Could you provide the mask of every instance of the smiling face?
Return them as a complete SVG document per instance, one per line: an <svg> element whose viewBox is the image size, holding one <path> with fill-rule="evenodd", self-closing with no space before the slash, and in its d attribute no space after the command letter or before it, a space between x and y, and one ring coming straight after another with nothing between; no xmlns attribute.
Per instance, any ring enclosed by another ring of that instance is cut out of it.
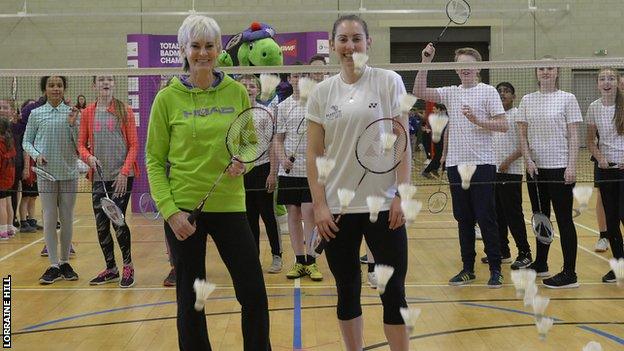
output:
<svg viewBox="0 0 624 351"><path fill-rule="evenodd" d="M189 66L189 72L194 73L207 73L212 72L216 64L217 57L221 51L220 43L215 42L213 39L204 38L198 37L200 38L195 38L189 42L188 46L184 47L184 54Z"/></svg>
<svg viewBox="0 0 624 351"><path fill-rule="evenodd" d="M618 84L618 74L614 71L610 69L601 70L598 76L597 83L598 89L604 98L608 97L612 97L616 95Z"/></svg>
<svg viewBox="0 0 624 351"><path fill-rule="evenodd" d="M478 74L480 70L476 69L468 68L470 69L461 69L455 70L461 80L462 84L473 84L479 80ZM461 54L456 57L456 62L477 62L477 59L471 55Z"/></svg>
<svg viewBox="0 0 624 351"><path fill-rule="evenodd" d="M558 73L558 69L555 67L541 67L536 69L536 73L539 85L541 87L553 88L557 86Z"/></svg>
<svg viewBox="0 0 624 351"><path fill-rule="evenodd" d="M45 90L45 94L49 102L54 106L58 105L62 99L64 94L64 90L65 88L63 80L58 76L50 76L46 82Z"/></svg>
<svg viewBox="0 0 624 351"><path fill-rule="evenodd" d="M366 53L371 43L371 39L367 36L364 28L360 22L352 20L345 20L336 25L336 33L334 37L330 42L330 45L332 49L337 55L342 66L353 69L354 65L353 60L353 53L357 52L362 53Z"/></svg>

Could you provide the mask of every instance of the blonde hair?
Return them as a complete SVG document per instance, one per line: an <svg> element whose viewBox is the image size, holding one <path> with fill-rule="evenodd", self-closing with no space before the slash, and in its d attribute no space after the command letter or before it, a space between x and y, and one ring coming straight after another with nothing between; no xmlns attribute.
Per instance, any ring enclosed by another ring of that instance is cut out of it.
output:
<svg viewBox="0 0 624 351"><path fill-rule="evenodd" d="M475 49L470 47L463 47L465 48L460 48L455 50L455 61L458 61L457 60L460 55L465 55L472 56L477 61L482 61L482 57L480 53Z"/></svg>

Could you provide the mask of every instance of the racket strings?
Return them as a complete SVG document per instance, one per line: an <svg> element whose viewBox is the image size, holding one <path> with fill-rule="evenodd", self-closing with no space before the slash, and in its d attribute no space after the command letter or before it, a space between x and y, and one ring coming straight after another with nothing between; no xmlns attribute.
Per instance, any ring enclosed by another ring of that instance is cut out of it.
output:
<svg viewBox="0 0 624 351"><path fill-rule="evenodd" d="M358 139L356 146L356 156L359 163L367 170L373 173L379 174L388 173L397 167L402 160L408 146L409 142L405 129L398 121L388 118L384 118L376 121L367 126Z"/></svg>
<svg viewBox="0 0 624 351"><path fill-rule="evenodd" d="M452 0L447 3L446 12L449 20L456 24L461 25L465 24L469 18L471 13L471 9L469 5L466 1L462 0Z"/></svg>
<svg viewBox="0 0 624 351"><path fill-rule="evenodd" d="M226 144L228 151L232 157L236 157L240 162L247 163L253 162L264 156L270 147L276 127L273 117L265 108L255 107L244 111L233 121L228 130L226 137Z"/></svg>

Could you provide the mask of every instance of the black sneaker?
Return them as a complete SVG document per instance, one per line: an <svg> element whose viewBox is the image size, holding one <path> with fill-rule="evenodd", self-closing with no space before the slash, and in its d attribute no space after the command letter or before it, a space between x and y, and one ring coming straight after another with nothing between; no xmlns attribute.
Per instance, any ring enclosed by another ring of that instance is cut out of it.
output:
<svg viewBox="0 0 624 351"><path fill-rule="evenodd" d="M546 265L539 265L535 262L533 262L525 269L528 269L536 271L536 276L539 277L547 277L551 274L549 274L548 266Z"/></svg>
<svg viewBox="0 0 624 351"><path fill-rule="evenodd" d="M128 288L133 286L135 282L134 275L134 270L133 266L125 265L123 268L122 278L119 284L120 288Z"/></svg>
<svg viewBox="0 0 624 351"><path fill-rule="evenodd" d="M97 276L90 280L89 284L92 285L100 285L108 283L113 282L119 281L120 277L118 270L115 268L113 269L106 269L99 273Z"/></svg>
<svg viewBox="0 0 624 351"><path fill-rule="evenodd" d="M511 269L514 270L528 268L532 262L532 257L530 252L526 253L523 253L521 251L515 260L511 265Z"/></svg>
<svg viewBox="0 0 624 351"><path fill-rule="evenodd" d="M40 284L44 285L48 285L53 283L58 280L62 279L60 270L58 267L54 267L50 266L41 277L39 280Z"/></svg>
<svg viewBox="0 0 624 351"><path fill-rule="evenodd" d="M38 224L36 219L32 218L28 218L27 221L30 226L31 227L37 230L42 230L43 228L42 226Z"/></svg>
<svg viewBox="0 0 624 351"><path fill-rule="evenodd" d="M19 229L20 233L29 233L36 232L36 229L31 226L30 226L29 222L28 222L24 220L20 221Z"/></svg>
<svg viewBox="0 0 624 351"><path fill-rule="evenodd" d="M492 271L490 277L490 278L487 284L488 288L495 289L501 288L504 282L504 278L500 271Z"/></svg>
<svg viewBox="0 0 624 351"><path fill-rule="evenodd" d="M476 274L475 276L474 272L463 270L449 280L449 285L457 286L462 285L468 284L476 279Z"/></svg>
<svg viewBox="0 0 624 351"><path fill-rule="evenodd" d="M609 272L602 277L602 282L607 283L615 283L616 281L616 277L613 270L610 270Z"/></svg>
<svg viewBox="0 0 624 351"><path fill-rule="evenodd" d="M507 264L512 263L511 255L507 256L505 256L501 257L501 263ZM485 256L481 258L481 263L486 264L490 263L487 257L488 256Z"/></svg>
<svg viewBox="0 0 624 351"><path fill-rule="evenodd" d="M59 267L61 275L63 279L69 281L74 281L79 279L78 275L73 269L70 265L69 263L64 263L59 266Z"/></svg>
<svg viewBox="0 0 624 351"><path fill-rule="evenodd" d="M579 285L577 281L577 277L575 273L563 271L547 279L543 279L543 283L546 287L555 289L572 288L578 288Z"/></svg>

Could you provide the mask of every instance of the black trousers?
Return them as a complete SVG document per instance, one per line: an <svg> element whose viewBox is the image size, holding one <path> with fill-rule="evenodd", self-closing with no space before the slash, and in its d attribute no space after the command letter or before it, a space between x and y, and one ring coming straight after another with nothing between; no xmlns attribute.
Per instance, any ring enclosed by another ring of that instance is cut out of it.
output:
<svg viewBox="0 0 624 351"><path fill-rule="evenodd" d="M575 268L577 252L577 234L574 226L572 214L573 204L573 194L572 190L575 184L564 184L564 177L565 168L553 169L546 169L538 168L537 185L533 178L527 174L527 185L533 213L538 212L538 205L537 188L539 191L542 212L549 217L551 212L551 203L554 210L563 254L564 265L563 269L568 272L575 273ZM546 266L547 262L550 245L545 245L536 240L536 253L535 264L539 266Z"/></svg>
<svg viewBox="0 0 624 351"><path fill-rule="evenodd" d="M502 257L511 257L508 236L508 228L511 233L517 247L518 253L530 253L530 247L527 238L527 234L522 207L522 175L502 173L496 173L496 179L497 183L495 188L496 198L496 207L498 230Z"/></svg>
<svg viewBox="0 0 624 351"><path fill-rule="evenodd" d="M598 185L600 192L605 213L607 228L607 235L614 258L624 258L623 240L620 226L620 222L624 225L624 170L614 169L598 169Z"/></svg>
<svg viewBox="0 0 624 351"><path fill-rule="evenodd" d="M99 243L108 269L116 267L114 252L114 244L110 229L111 223L116 234L117 241L121 251L124 265L128 265L132 263L131 252L131 234L128 225L118 226L111 222L103 210L100 202L105 196L104 189L101 181L95 180L92 185L92 202L96 225ZM134 177L128 177L126 194L120 197L113 197L114 190L112 181L106 182L106 188L109 196L121 210L125 216L131 193Z"/></svg>
<svg viewBox="0 0 624 351"><path fill-rule="evenodd" d="M274 193L267 193L266 185L266 181L270 171L270 163L266 163L255 167L248 173L244 177L246 192L246 209L250 227L254 237L259 252L259 244L260 228L259 219L262 218L273 255L281 255L282 251L281 249L279 232L274 209Z"/></svg>
<svg viewBox="0 0 624 351"><path fill-rule="evenodd" d="M338 297L337 312L338 320L350 320L361 315L362 311L360 302L361 284L361 274L359 258L359 251L363 235L375 259L375 264L382 264L394 267L394 272L387 284L385 293L381 295L383 307L383 320L385 324L405 324L400 314L400 308L408 306L405 299L405 279L407 268L407 235L405 225L392 231L388 228L389 211L379 212L377 223L370 222L368 213L360 214L347 214L342 216L338 224L339 230L336 234L336 238L329 241L325 251L330 270L335 277Z"/></svg>
<svg viewBox="0 0 624 351"><path fill-rule="evenodd" d="M232 279L236 297L241 306L242 331L244 350L270 350L268 300L257 250L245 214L245 213L201 213L196 222L197 228L196 232L184 241L178 241L169 225L165 222L165 232L176 270L177 324L179 348L184 351L193 350L211 350L204 311L194 310L195 296L193 284L196 278L206 279L205 261L207 237L208 233L212 236L218 251Z"/></svg>
<svg viewBox="0 0 624 351"><path fill-rule="evenodd" d="M482 235L486 253L491 271L501 271L501 253L495 206L495 189L494 184L496 169L495 165L478 165L471 179L471 184L468 190L464 190L461 186L461 179L457 166L447 167L454 217L458 223L460 247L464 270L474 271L476 253L475 248L475 223L479 224Z"/></svg>

